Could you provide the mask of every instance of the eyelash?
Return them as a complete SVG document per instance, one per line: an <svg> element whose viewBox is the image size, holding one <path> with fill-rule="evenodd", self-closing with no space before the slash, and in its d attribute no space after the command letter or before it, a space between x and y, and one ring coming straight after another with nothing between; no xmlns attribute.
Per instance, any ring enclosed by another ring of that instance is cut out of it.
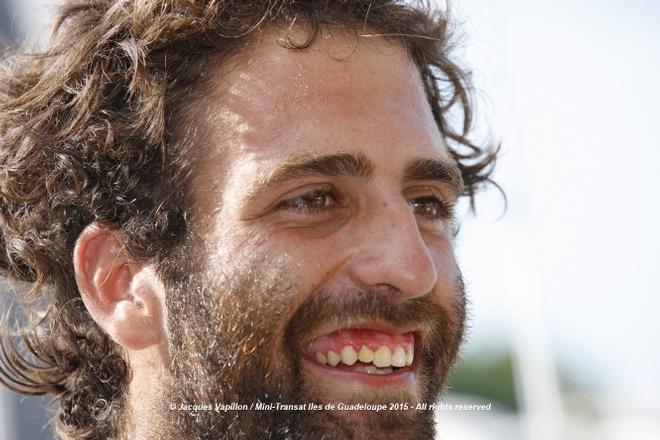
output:
<svg viewBox="0 0 660 440"><path fill-rule="evenodd" d="M431 195L425 195L427 196L422 196L411 199L408 202L414 210L414 203L419 203L420 201L431 202L435 205L435 213L430 215L420 214L415 213L421 216L430 220L436 220L441 219L443 220L452 219L454 215L454 203L448 203L441 199L435 196Z"/></svg>
<svg viewBox="0 0 660 440"><path fill-rule="evenodd" d="M277 210L290 210L310 215L324 212L339 204L339 196L336 188L319 188L280 202L276 207ZM435 206L435 213L430 215L415 213L422 217L431 221L440 219L444 220L453 218L454 214L454 203L448 203L432 194L413 198L408 201L409 205L414 209L414 204L422 202L432 202ZM315 197L317 200L323 197L324 206L303 206L305 200L309 201Z"/></svg>
<svg viewBox="0 0 660 440"><path fill-rule="evenodd" d="M336 189L332 188L318 188L283 201L278 204L275 208L278 210L282 209L300 212L306 214L315 214L323 212L338 204L338 195ZM327 202L329 197L331 200L331 206L316 207L302 206L302 201L305 200L309 201L313 198L319 198L324 197L324 202Z"/></svg>

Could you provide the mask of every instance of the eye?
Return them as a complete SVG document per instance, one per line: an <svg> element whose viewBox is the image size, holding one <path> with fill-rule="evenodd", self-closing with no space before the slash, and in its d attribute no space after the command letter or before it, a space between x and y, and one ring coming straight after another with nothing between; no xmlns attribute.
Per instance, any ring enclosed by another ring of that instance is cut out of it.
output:
<svg viewBox="0 0 660 440"><path fill-rule="evenodd" d="M328 189L316 189L283 201L277 205L277 209L283 209L303 212L304 213L315 213L330 209L337 204L337 197L335 191Z"/></svg>
<svg viewBox="0 0 660 440"><path fill-rule="evenodd" d="M430 220L439 219L447 219L452 217L453 211L452 206L433 196L424 196L411 199L409 203L415 214Z"/></svg>

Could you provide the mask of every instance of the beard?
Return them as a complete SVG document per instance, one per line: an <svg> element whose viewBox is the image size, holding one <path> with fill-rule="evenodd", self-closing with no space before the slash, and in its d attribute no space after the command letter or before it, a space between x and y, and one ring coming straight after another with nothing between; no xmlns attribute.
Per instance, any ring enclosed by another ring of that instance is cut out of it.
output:
<svg viewBox="0 0 660 440"><path fill-rule="evenodd" d="M337 291L321 290L305 295L299 291L292 271L282 262L269 262L264 258L243 265L232 272L218 273L199 265L187 269L177 282L168 282L167 306L171 361L169 373L162 389L162 411L156 418L153 429L161 439L338 439L371 438L375 433L379 438L416 439L434 438L433 411L415 410L416 403L435 402L441 391L446 377L455 361L463 338L465 319L465 292L460 273L454 281L454 292L443 292L444 304L430 294L400 302L380 292L348 290ZM302 347L308 336L325 323L346 323L360 320L383 322L399 327L420 325L428 330L420 349L415 393L372 392L368 397L360 394L347 395L341 403L386 404L400 402L411 402L407 411L334 411L324 409L329 400L321 385L307 377L303 367ZM317 404L316 410L255 410L255 404L290 405ZM205 409L181 408L181 405L211 405ZM297 304L301 297L308 299ZM247 409L232 405L246 405Z"/></svg>

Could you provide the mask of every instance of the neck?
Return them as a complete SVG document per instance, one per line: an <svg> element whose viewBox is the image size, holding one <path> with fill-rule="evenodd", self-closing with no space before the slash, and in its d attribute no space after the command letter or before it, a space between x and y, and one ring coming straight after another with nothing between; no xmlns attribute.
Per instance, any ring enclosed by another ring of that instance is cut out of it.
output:
<svg viewBox="0 0 660 440"><path fill-rule="evenodd" d="M163 402L161 393L166 377L166 372L163 367L161 352L158 348L154 347L136 351L129 352L128 358L132 374L129 386L124 422L123 432L120 438L124 440L145 440L159 438L157 431L160 425L159 421L165 412L167 402Z"/></svg>

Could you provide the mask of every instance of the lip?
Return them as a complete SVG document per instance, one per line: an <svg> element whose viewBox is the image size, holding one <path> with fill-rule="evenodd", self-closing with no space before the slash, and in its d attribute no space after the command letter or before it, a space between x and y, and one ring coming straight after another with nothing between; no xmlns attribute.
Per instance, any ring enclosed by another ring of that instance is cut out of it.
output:
<svg viewBox="0 0 660 440"><path fill-rule="evenodd" d="M410 386L416 383L418 359L416 358L410 367L403 368L387 375L375 375L347 370L344 370L320 364L306 355L303 359L305 364L310 368L322 374L326 377L328 376L341 381L353 383L360 383L371 387L398 386Z"/></svg>
<svg viewBox="0 0 660 440"><path fill-rule="evenodd" d="M424 334L422 327L399 327L383 322L361 322L343 326L328 326L306 342L303 346L303 358L305 365L318 374L348 383L363 384L369 387L398 386L410 386L416 383L419 362ZM403 335L412 332L414 339L414 354L413 363L408 367L397 369L392 373L384 375L369 374L321 364L314 359L314 353L305 349L311 344L318 339L336 332L349 331L353 330L365 330L384 333L391 335Z"/></svg>
<svg viewBox="0 0 660 440"><path fill-rule="evenodd" d="M420 347L426 333L425 329L420 326L414 326L398 327L388 323L371 321L360 322L348 323L342 326L328 324L322 328L312 336L306 339L306 341L302 344L303 350L315 340L322 337L336 332L348 330L367 330L395 335L401 335L407 333L413 333L415 336L415 351Z"/></svg>

